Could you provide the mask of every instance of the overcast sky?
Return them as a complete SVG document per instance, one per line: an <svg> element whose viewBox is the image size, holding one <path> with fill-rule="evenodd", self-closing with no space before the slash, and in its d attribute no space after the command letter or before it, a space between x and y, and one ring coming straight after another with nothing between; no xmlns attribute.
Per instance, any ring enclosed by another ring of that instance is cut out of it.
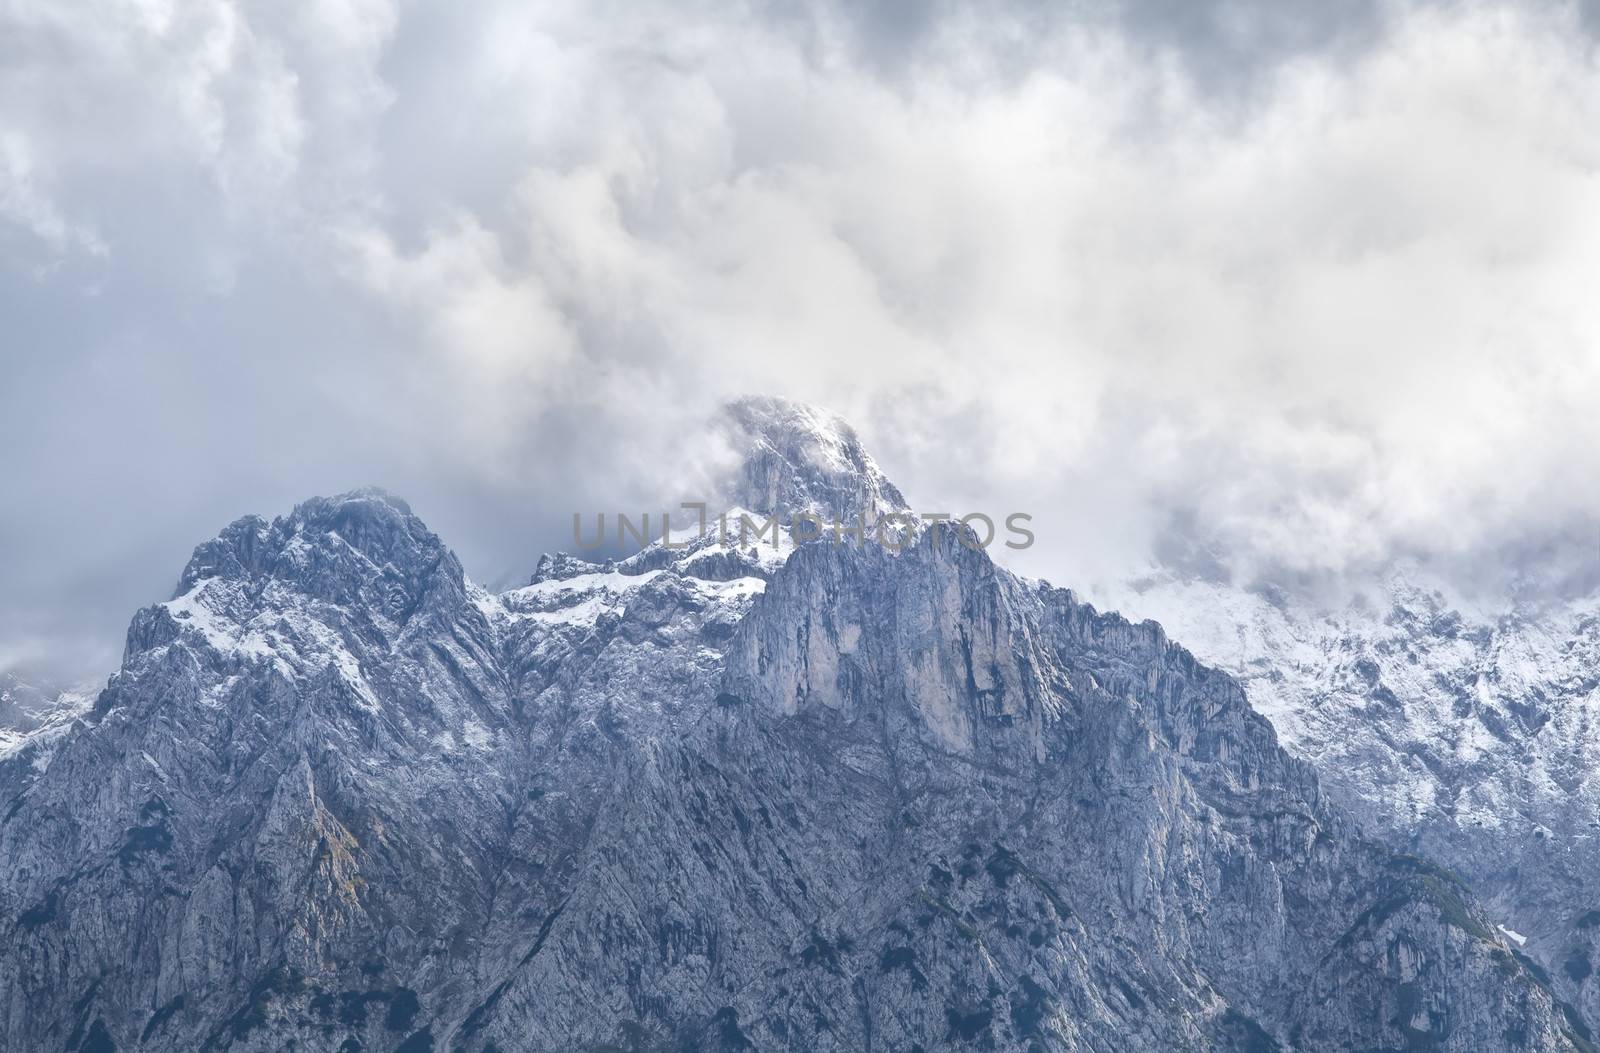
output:
<svg viewBox="0 0 1600 1053"><path fill-rule="evenodd" d="M1563 4L1216 3L1187 0L1067 4L843 3L216 3L11 0L0 9L0 662L102 673L114 667L132 609L167 597L191 548L241 513L281 514L303 497L377 483L406 497L482 581L527 574L541 550L566 544L573 510L653 507L693 494L696 422L724 397L752 391L810 399L845 414L919 509L1034 513L1040 541L1021 569L1089 590L1161 562L1188 572L1312 585L1372 574L1397 557L1427 558L1478 588L1533 574L1553 588L1592 587L1600 549L1600 75L1594 10Z"/></svg>

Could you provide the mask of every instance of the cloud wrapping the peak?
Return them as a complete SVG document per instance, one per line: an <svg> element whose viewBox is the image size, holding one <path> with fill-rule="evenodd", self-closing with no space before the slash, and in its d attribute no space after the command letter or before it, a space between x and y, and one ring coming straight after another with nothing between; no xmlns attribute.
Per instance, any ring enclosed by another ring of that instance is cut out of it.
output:
<svg viewBox="0 0 1600 1053"><path fill-rule="evenodd" d="M1114 581L1155 561L1243 581L1316 582L1369 573L1398 557L1430 557L1480 582L1522 575L1530 560L1589 558L1600 507L1600 310L1588 288L1600 262L1600 70L1585 8L1553 4L1294 5L1293 15L1234 4L943 5L490 3L445 8L367 0L298 5L118 3L99 9L21 0L0 13L8 58L0 72L0 300L9 320L0 438L28 455L5 462L0 635L7 651L99 661L132 607L164 593L191 545L243 511L279 512L304 496L375 482L406 496L484 579L531 568L539 548L564 546L572 511L663 506L698 495L704 418L724 398L755 391L813 400L844 414L919 509L1033 512L1041 541L1018 565L1072 584Z"/></svg>

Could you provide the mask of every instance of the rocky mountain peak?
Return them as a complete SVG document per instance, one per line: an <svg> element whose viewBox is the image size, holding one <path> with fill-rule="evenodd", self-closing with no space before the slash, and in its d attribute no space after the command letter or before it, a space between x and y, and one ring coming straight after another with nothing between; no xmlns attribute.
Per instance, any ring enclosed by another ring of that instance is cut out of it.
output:
<svg viewBox="0 0 1600 1053"><path fill-rule="evenodd" d="M887 513L911 511L909 504L866 450L852 427L835 413L795 401L766 396L741 398L725 405L710 423L710 442L724 466L717 474L707 517L699 523L675 513L673 520L674 546L644 526L653 541L627 557L597 561L570 553L542 554L528 583L533 585L598 573L644 574L670 567L700 579L727 581L742 577L767 579L797 545L791 528L797 515L807 512L821 519L824 529L837 522L843 530L853 529L857 519L869 525ZM778 521L781 529L765 534L768 518Z"/></svg>
<svg viewBox="0 0 1600 1053"><path fill-rule="evenodd" d="M198 545L180 578L174 597L190 592L198 582L212 578L241 582L275 578L310 585L343 568L365 578L374 574L412 579L427 575L443 559L454 561L442 543L402 499L370 486L331 497L314 497L296 506L293 511L270 522L254 514L233 521L217 537Z"/></svg>
<svg viewBox="0 0 1600 1053"><path fill-rule="evenodd" d="M318 652L324 629L396 643L407 633L426 634L461 615L469 584L457 558L401 499L371 488L307 500L270 522L259 516L243 516L195 549L171 600L137 611L130 626L125 651L125 662L183 641L192 651L229 661L278 657L302 643Z"/></svg>
<svg viewBox="0 0 1600 1053"><path fill-rule="evenodd" d="M864 448L853 428L834 413L794 401L766 396L740 398L725 407L719 425L732 447L742 458L725 486L728 503L757 513L782 516L786 520L804 510L848 520L862 514L870 520L883 513L910 509L904 498Z"/></svg>
<svg viewBox="0 0 1600 1053"><path fill-rule="evenodd" d="M297 506L283 526L311 542L331 535L378 566L392 565L403 571L435 562L443 550L442 543L412 511L406 502L379 489L368 487L329 498L313 498Z"/></svg>

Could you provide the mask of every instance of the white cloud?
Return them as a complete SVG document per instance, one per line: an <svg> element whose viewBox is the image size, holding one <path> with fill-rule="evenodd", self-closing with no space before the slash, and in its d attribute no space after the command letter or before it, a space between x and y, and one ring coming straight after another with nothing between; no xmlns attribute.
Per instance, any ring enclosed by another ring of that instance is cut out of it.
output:
<svg viewBox="0 0 1600 1053"><path fill-rule="evenodd" d="M0 218L40 242L50 257L54 258L70 251L82 251L98 257L106 254L105 244L92 229L71 223L42 189L28 143L16 134L0 138Z"/></svg>
<svg viewBox="0 0 1600 1053"><path fill-rule="evenodd" d="M1197 56L1131 22L948 12L903 35L854 22L851 9L501 3L437 9L354 0L290 8L258 4L128 5L95 15L29 2L7 8L13 59L0 74L0 219L27 235L0 241L8 300L45 281L18 373L49 391L81 384L63 423L39 420L60 402L17 394L4 403L13 428L145 428L143 444L102 462L46 453L7 489L38 498L63 479L171 500L175 481L218 472L261 500L372 480L408 488L423 509L475 501L497 513L618 502L696 477L661 467L664 445L721 396L755 389L819 400L857 419L918 503L1034 510L1043 540L1028 568L1073 582L1126 572L1181 529L1240 574L1324 575L1363 570L1405 551L1498 559L1596 521L1600 312L1588 287L1600 261L1600 86L1593 43L1569 8L1478 4L1397 8L1320 53L1283 28L1213 20ZM146 356L146 377L117 391L127 409L75 378L112 343ZM480 542L443 531L495 567L530 562L508 532ZM37 556L63 535L59 521L11 538ZM130 408L145 406L210 405L171 425ZM1219 88L1213 73L1255 45L1260 61ZM305 479L306 449L326 459Z"/></svg>

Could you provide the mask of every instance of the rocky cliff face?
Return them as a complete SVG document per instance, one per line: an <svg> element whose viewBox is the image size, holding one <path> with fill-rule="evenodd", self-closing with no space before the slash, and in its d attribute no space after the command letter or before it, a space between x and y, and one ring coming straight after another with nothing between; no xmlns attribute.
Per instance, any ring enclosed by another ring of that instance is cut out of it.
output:
<svg viewBox="0 0 1600 1053"><path fill-rule="evenodd" d="M1600 948L1600 780L1600 595L1535 606L1516 603L1480 609L1451 600L1414 568L1397 571L1375 597L1329 611L1216 583L1171 578L1150 580L1130 604L1160 616L1202 656L1244 680L1257 709L1269 715L1289 750L1314 762L1331 797L1389 843L1439 860L1465 876L1491 905L1492 912L1592 1023L1600 1019Z"/></svg>
<svg viewBox="0 0 1600 1053"><path fill-rule="evenodd" d="M1324 799L1312 769L1284 753L1235 680L1203 666L1156 627L1097 612L1067 592L1014 579L949 530L894 553L876 545L690 546L603 565L552 557L525 587L492 596L471 583L447 548L397 498L364 492L306 503L279 520L242 519L197 550L173 598L134 617L123 666L86 718L61 737L22 743L0 765L0 1045L15 1050L766 1050L1588 1050L1585 1026L1443 868L1369 844ZM791 500L828 512L905 505L843 426L770 400L736 407L752 452L740 500L759 513Z"/></svg>

